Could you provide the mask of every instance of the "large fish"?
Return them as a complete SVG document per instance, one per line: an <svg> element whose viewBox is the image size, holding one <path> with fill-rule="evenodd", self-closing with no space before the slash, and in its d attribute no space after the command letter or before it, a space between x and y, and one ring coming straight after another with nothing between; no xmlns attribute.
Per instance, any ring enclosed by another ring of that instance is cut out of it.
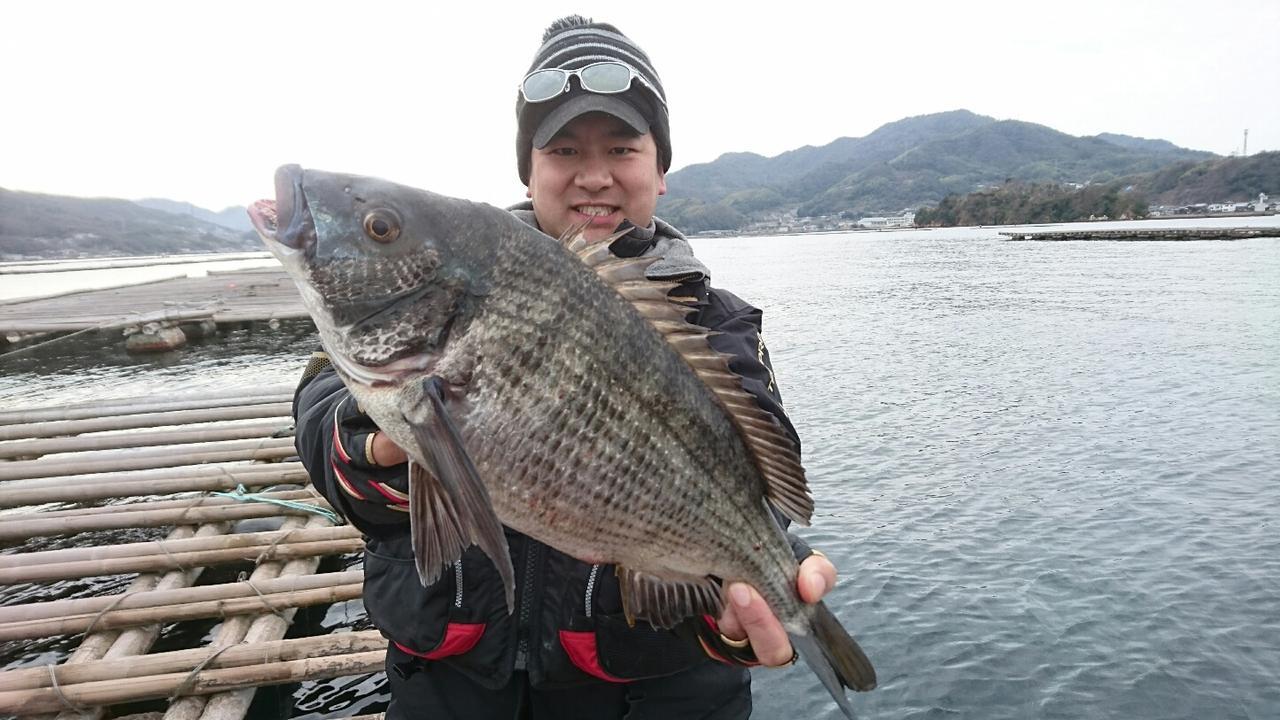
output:
<svg viewBox="0 0 1280 720"><path fill-rule="evenodd" d="M720 614L722 582L745 581L758 589L782 623L796 648L850 718L853 712L842 687L874 688L875 672L862 651L825 606L803 604L796 591L797 562L769 506L806 525L813 507L796 449L773 416L763 411L708 342L708 330L686 323L687 308L667 297L675 283L652 282L643 275L651 259L618 259L608 252L609 241L553 240L502 210L369 178L283 166L276 174L276 201L258 201L249 212L259 233L295 280L334 367L365 412L410 456L410 513L414 551L423 583L432 582L473 543L495 563L504 581L509 610L514 600L514 578L501 523L587 562L617 564L626 615L666 628L693 614Z"/></svg>

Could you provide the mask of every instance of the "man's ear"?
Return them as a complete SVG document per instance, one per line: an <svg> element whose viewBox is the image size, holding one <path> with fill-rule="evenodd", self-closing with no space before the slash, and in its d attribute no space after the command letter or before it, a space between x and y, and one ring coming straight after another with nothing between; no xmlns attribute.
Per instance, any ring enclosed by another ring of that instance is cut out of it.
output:
<svg viewBox="0 0 1280 720"><path fill-rule="evenodd" d="M658 172L659 177L658 190L658 194L659 196L667 194L667 187L665 177L665 172L660 169Z"/></svg>
<svg viewBox="0 0 1280 720"><path fill-rule="evenodd" d="M532 192L531 188L527 187L526 190L526 197L530 199L532 199Z"/></svg>

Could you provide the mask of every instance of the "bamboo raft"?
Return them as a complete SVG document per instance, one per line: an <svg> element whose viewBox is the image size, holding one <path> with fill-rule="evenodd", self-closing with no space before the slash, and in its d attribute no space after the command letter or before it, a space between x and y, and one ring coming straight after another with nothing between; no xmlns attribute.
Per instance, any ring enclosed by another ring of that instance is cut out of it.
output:
<svg viewBox="0 0 1280 720"><path fill-rule="evenodd" d="M1233 240L1280 236L1280 227L1272 228L1178 228L1127 230L1042 231L1029 232L1025 231L1003 232L998 233L1012 241L1076 241L1083 240L1106 241L1154 241L1223 240Z"/></svg>
<svg viewBox="0 0 1280 720"><path fill-rule="evenodd" d="M382 672L387 642L375 631L342 631L314 637L283 638L299 608L348 602L361 597L363 571L318 572L322 558L361 551L364 542L353 527L334 524L328 504L309 486L305 471L292 455L291 387L269 387L208 396L104 401L22 412L0 412L0 572L0 648L32 640L79 636L79 647L52 664L0 669L0 715L63 720L100 720L112 705L167 700L166 720L241 720L258 687ZM208 646L150 653L168 625L221 619ZM115 575L135 576L123 593L77 597L77 581ZM136 534L167 527L164 539L103 545L76 535L101 531ZM251 562L252 572L229 582L196 585L206 567ZM277 518L279 529L235 534L232 523L249 518ZM15 590L30 590L30 583L48 583L39 602L14 603ZM286 482L302 489L269 489ZM211 494L234 489L236 497Z"/></svg>

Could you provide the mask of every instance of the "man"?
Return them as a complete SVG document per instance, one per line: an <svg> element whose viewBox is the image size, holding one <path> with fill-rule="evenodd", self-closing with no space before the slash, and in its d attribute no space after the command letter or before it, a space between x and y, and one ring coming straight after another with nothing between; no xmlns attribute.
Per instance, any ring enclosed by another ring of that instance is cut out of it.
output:
<svg viewBox="0 0 1280 720"><path fill-rule="evenodd" d="M413 718L746 718L750 713L749 665L779 666L794 662L795 655L781 626L756 590L738 582L726 589L726 612L718 619L690 618L671 632L625 622L613 567L587 564L508 529L507 538L516 572L516 612L508 615L501 582L489 560L474 547L434 585L423 589L414 567L408 532L405 455L363 415L322 359L310 366L294 400L299 452L316 485L343 514L366 534L365 605L371 619L391 641L386 662L392 697L388 719ZM671 161L669 118L661 82L644 52L612 26L570 16L552 24L517 98L517 167L530 201L510 211L553 237L586 223L587 238L598 239L630 226L610 248L617 256L659 256L647 272L650 279L681 282L674 294L698 299L693 321L717 332L712 346L734 358L730 365L764 409L774 414L794 439L760 335L760 311L709 284L709 275L679 231L653 216ZM835 568L794 537L793 546L803 562L798 582L802 598L814 603L835 584Z"/></svg>

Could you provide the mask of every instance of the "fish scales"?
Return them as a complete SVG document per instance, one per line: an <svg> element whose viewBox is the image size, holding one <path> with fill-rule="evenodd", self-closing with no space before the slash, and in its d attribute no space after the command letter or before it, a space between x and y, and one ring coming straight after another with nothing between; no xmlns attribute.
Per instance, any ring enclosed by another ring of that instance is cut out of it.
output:
<svg viewBox="0 0 1280 720"><path fill-rule="evenodd" d="M555 242L532 242L525 233L506 235L498 242L494 270L505 282L486 297L456 354L445 354L469 365L464 356L479 357L471 371L466 410L456 417L482 476L507 485L510 492L492 494L499 517L517 530L543 536L550 544L579 557L606 559L639 569L749 579L763 588L779 583L745 561L734 567L725 559L751 557L755 546L780 548L768 519L755 507L763 493L762 483L732 424L708 389L669 346L620 296L579 263L566 262L564 250ZM772 604L785 606L789 601L776 592ZM581 493L583 476L594 481ZM689 548L707 548L700 558Z"/></svg>
<svg viewBox="0 0 1280 720"><path fill-rule="evenodd" d="M719 588L707 580L744 581L757 588L779 618L793 643L848 717L853 711L842 689L872 690L876 675L865 655L823 603L805 605L796 594L797 561L764 498L769 493L791 517L807 518L812 507L798 458L773 418L761 413L699 331L678 321L663 287L645 282L639 261L614 261L602 245L579 247L581 256L499 210L377 180L283 166L276 174L277 201L259 201L249 210L256 229L294 278L338 373L364 411L409 455L410 528L419 573L428 584L474 543L494 562L503 580L509 609L513 607L515 579L501 523L581 559L618 564L625 606L661 626L720 609Z"/></svg>

